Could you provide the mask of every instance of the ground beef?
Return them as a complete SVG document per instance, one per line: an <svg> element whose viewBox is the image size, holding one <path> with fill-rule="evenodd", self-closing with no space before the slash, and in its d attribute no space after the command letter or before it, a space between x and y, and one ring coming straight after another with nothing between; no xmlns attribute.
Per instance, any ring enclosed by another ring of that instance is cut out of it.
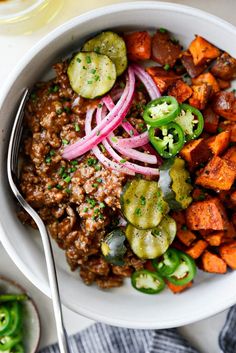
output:
<svg viewBox="0 0 236 353"><path fill-rule="evenodd" d="M72 270L76 270L80 266L80 275L84 282L89 285L95 282L102 288L108 288L120 286L124 278L130 276L134 269L143 269L143 262L134 255L130 249L127 253L124 266L114 266L104 261L100 249L100 244L105 235L117 224L120 214L120 195L123 187L127 180L127 176L104 168L91 152L76 160L70 162L62 159L61 153L64 146L75 141L84 136L84 127L85 115L88 108L98 104L97 100L78 99L70 86L66 72L67 68L67 62L55 64L56 78L46 83L39 83L35 88L26 107L24 119L24 131L22 147L23 164L20 181L20 187L23 194L26 199L38 213L47 226L51 236L65 252L66 258ZM138 118L146 101L145 93L138 89L129 115L127 119L141 132L143 128L142 119ZM34 223L25 212L19 211L19 217L21 221L35 227ZM77 104L73 106L73 103L76 98Z"/></svg>

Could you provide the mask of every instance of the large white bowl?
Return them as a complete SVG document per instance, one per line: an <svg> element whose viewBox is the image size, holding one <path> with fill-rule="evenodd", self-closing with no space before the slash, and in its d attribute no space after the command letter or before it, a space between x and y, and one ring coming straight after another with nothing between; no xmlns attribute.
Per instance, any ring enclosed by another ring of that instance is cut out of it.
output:
<svg viewBox="0 0 236 353"><path fill-rule="evenodd" d="M44 75L50 68L52 64L80 46L80 43L92 34L108 28L119 29L130 29L135 28L154 29L158 27L168 28L187 46L196 34L201 35L236 57L236 48L235 44L236 30L233 26L216 17L196 9L175 4L144 1L133 3L120 4L96 10L83 15L68 22L56 29L37 44L33 49L28 52L12 74L0 97L0 145L0 195L1 209L0 213L1 227L1 239L6 249L13 260L29 280L43 292L50 296L43 251L38 233L22 225L15 214L15 203L8 186L6 172L6 152L8 144L8 138L17 104L21 93L24 87L30 87ZM175 296L167 290L156 296L143 295L132 289L128 280L126 285L120 288L108 291L103 291L94 286L90 287L85 286L81 281L78 273L70 273L62 252L55 247L59 279L63 304L71 309L87 317L115 325L136 328L165 328L179 326L205 318L227 308L236 302L236 271L223 276L211 276L200 272L192 289L180 295Z"/></svg>

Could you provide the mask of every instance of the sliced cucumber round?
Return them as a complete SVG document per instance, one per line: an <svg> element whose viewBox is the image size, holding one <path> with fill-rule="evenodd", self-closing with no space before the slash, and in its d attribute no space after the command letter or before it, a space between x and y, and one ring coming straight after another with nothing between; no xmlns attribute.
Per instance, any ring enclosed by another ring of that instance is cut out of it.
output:
<svg viewBox="0 0 236 353"><path fill-rule="evenodd" d="M121 75L127 67L128 62L127 61L126 46L124 40L117 34L108 30L107 32L103 32L95 37L87 41L83 46L82 51L90 52L93 51L97 53L104 54L108 56L114 63L116 67L117 76Z"/></svg>
<svg viewBox="0 0 236 353"><path fill-rule="evenodd" d="M123 214L127 221L137 228L142 229L148 229L155 228L160 222L169 209L168 204L164 201L161 190L158 185L158 182L154 181L150 181L142 179L135 179L126 184L123 190L121 197L121 206Z"/></svg>
<svg viewBox="0 0 236 353"><path fill-rule="evenodd" d="M126 228L125 234L132 250L139 258L144 259L153 259L158 257L165 253L168 248L173 241L175 237L176 233L176 223L174 219L168 216L165 216L157 227L153 229L147 230L141 230L136 228L130 224Z"/></svg>
<svg viewBox="0 0 236 353"><path fill-rule="evenodd" d="M108 56L100 54L93 52L80 52L74 56L70 63L67 71L71 86L76 93L85 98L92 99L103 95L109 91L113 86L116 80L116 70L115 65Z"/></svg>

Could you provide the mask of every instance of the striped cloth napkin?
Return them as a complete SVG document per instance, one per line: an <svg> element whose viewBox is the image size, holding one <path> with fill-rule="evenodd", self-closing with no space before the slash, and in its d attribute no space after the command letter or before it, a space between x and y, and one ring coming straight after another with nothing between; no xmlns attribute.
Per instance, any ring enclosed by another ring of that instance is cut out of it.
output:
<svg viewBox="0 0 236 353"><path fill-rule="evenodd" d="M83 331L70 337L71 353L200 353L193 347L178 333L176 329L150 330L137 330L114 327L100 323L96 323ZM224 326L219 337L219 345L223 353L236 353L236 306L230 309ZM57 343L43 349L40 353L59 353L59 349Z"/></svg>

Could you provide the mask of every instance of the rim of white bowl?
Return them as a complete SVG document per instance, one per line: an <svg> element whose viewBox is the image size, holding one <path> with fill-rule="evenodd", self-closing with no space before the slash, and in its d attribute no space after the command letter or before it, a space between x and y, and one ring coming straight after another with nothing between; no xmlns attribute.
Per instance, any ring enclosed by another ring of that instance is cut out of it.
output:
<svg viewBox="0 0 236 353"><path fill-rule="evenodd" d="M15 79L23 69L40 50L51 42L56 37L77 25L104 15L122 11L133 10L131 9L146 10L156 8L156 9L169 10L179 13L189 14L193 17L199 17L215 24L231 32L236 35L236 27L228 22L215 15L199 9L185 5L168 2L143 1L120 3L103 7L90 11L71 19L53 30L45 36L28 51L19 62L12 72L3 86L0 96L0 109L8 92L13 84ZM178 319L169 321L165 321L164 325L151 322L150 324L137 322L130 322L129 320L108 318L107 316L95 313L88 309L80 307L76 310L70 303L62 304L81 315L93 320L99 321L121 327L130 327L140 329L159 329L176 327L192 323L214 315L228 308L236 303L236 298L234 294L232 297L213 303L209 303L208 307L202 311L198 311L191 319L187 314L181 321ZM50 290L48 282L46 283L39 282L37 277L25 264L22 259L11 245L0 222L0 239L4 247L15 264L28 279L42 292L49 297L51 297Z"/></svg>
<svg viewBox="0 0 236 353"><path fill-rule="evenodd" d="M3 21L9 20L14 21L16 18L17 17L21 18L22 17L29 14L33 11L38 7L43 4L44 1L45 3L45 0L36 0L36 2L31 5L27 7L23 10L20 10L14 13L1 16L0 14L0 20ZM5 5L9 6L8 4ZM4 4L1 5L4 6Z"/></svg>

